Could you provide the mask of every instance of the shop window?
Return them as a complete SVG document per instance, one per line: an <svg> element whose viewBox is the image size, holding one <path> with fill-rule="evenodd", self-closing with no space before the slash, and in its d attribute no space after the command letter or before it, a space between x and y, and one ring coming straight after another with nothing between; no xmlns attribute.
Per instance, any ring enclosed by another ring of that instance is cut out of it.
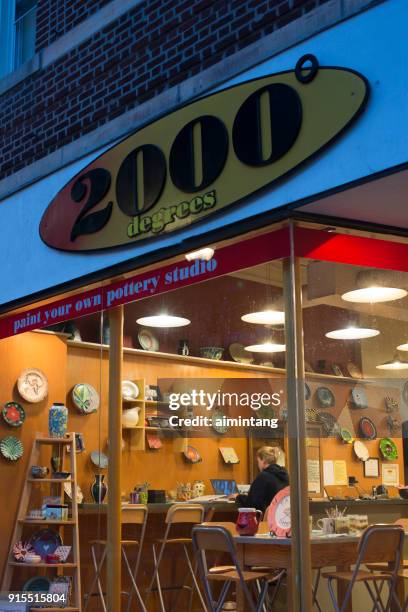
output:
<svg viewBox="0 0 408 612"><path fill-rule="evenodd" d="M37 0L4 0L0 6L0 32L2 40L2 47L0 57L0 77L4 76L16 69L34 55L35 51L36 19Z"/></svg>

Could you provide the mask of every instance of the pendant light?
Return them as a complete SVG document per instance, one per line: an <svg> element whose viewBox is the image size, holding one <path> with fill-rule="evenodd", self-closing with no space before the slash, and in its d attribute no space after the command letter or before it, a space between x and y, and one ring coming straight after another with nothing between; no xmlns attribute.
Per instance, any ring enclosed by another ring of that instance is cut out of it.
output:
<svg viewBox="0 0 408 612"><path fill-rule="evenodd" d="M246 346L245 350L249 352L264 353L270 353L285 352L286 348L285 344L281 344L272 342L264 342L264 343Z"/></svg>
<svg viewBox="0 0 408 612"><path fill-rule="evenodd" d="M283 311L277 310L264 310L250 313L241 316L241 320L245 322L264 325L283 325L285 319Z"/></svg>
<svg viewBox="0 0 408 612"><path fill-rule="evenodd" d="M393 287L377 286L372 286L368 287L346 292L341 296L343 300L356 303L378 303L391 301L401 299L407 295L407 291L403 289Z"/></svg>
<svg viewBox="0 0 408 612"><path fill-rule="evenodd" d="M377 336L380 332L378 330L369 328L363 328L356 326L351 326L331 331L326 333L325 336L331 339L346 340L352 340L363 339Z"/></svg>
<svg viewBox="0 0 408 612"><path fill-rule="evenodd" d="M355 282L356 289L346 292L341 296L344 301L356 303L378 303L391 301L401 299L407 296L408 292L404 289L397 287L401 280L400 276L389 271L381 270L361 270L357 275Z"/></svg>
<svg viewBox="0 0 408 612"><path fill-rule="evenodd" d="M177 316L168 315L163 313L158 315L149 316L138 318L136 322L140 325L147 327L166 328L173 328L187 326L192 322L189 319Z"/></svg>
<svg viewBox="0 0 408 612"><path fill-rule="evenodd" d="M398 346L397 345L397 350L402 351L408 351L408 342L402 344Z"/></svg>
<svg viewBox="0 0 408 612"><path fill-rule="evenodd" d="M393 359L389 361L383 363L376 366L377 369L386 370L391 370L395 371L408 369L408 362L404 361L399 358L398 354L395 354Z"/></svg>

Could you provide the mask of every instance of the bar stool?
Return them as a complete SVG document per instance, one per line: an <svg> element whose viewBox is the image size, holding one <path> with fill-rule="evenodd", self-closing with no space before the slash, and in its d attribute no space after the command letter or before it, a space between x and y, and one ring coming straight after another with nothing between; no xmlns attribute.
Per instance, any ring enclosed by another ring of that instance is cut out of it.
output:
<svg viewBox="0 0 408 612"><path fill-rule="evenodd" d="M358 555L355 567L353 571L327 572L322 575L328 579L328 589L336 612L343 612L350 600L354 583L359 582L364 584L374 604L374 609L378 611L389 610L391 602L395 598L395 587L398 576L398 572L403 551L404 537L404 529L399 525L372 525L363 532L358 547ZM388 562L388 571L375 573L360 568L366 563L367 554L371 558L376 554L380 555L382 560ZM340 608L337 602L332 585L333 580L341 580L348 583L346 595ZM389 586L389 596L385 608L380 601L380 595L377 582L381 584L387 582Z"/></svg>
<svg viewBox="0 0 408 612"><path fill-rule="evenodd" d="M274 591L273 596L268 603L268 609L272 609L273 604L280 585L281 580L285 572L274 573L269 570L242 570L237 557L236 548L230 529L219 525L215 526L202 525L193 527L192 534L193 546L198 558L201 578L204 586L208 609L212 612L217 612L221 611L231 586L239 584L243 591L250 612L262 612L269 585L274 584ZM227 553L232 565L219 566L208 569L206 555L207 551ZM214 600L210 582L222 581L223 583L218 600ZM255 591L257 582L261 585L256 602L248 587L253 585Z"/></svg>
<svg viewBox="0 0 408 612"><path fill-rule="evenodd" d="M180 590L184 588L191 590L190 604L188 608L191 608L193 591L195 589L200 600L203 610L207 611L194 571L193 566L187 548L192 542L191 537L184 537L170 538L170 531L175 524L194 525L202 523L204 516L204 507L198 504L173 504L169 509L165 518L166 530L163 538L155 541L152 546L154 563L154 570L152 578L147 591L148 596L152 593L154 583L156 582L159 599L162 612L166 612L163 597L163 590ZM190 575L191 575L193 586L183 585L176 587L162 587L160 582L159 569L166 547L170 546L181 547L184 553ZM159 545L159 551L157 555L156 545Z"/></svg>
<svg viewBox="0 0 408 612"><path fill-rule="evenodd" d="M132 584L131 590L128 594L128 601L127 610L129 612L132 599L134 594L136 594L138 601L143 612L148 612L143 601L136 583L137 575L140 563L147 522L148 512L147 506L139 504L122 507L121 516L122 533L124 525L138 525L140 533L139 539L121 539L121 551L126 568ZM98 539L89 541L91 549L91 554L95 572L89 593L84 593L85 604L83 610L85 612L87 608L92 595L100 595L103 611L107 611L100 575L107 553L107 541L103 539ZM125 548L133 547L137 547L137 556L135 565L132 571ZM102 548L102 553L98 563L96 551L97 548ZM93 593L96 584L98 588L98 593Z"/></svg>

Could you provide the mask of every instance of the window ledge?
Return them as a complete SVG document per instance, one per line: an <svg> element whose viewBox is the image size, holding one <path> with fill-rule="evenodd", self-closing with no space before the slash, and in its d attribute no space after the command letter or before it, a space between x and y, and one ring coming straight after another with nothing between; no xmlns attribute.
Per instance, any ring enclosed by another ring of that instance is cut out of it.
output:
<svg viewBox="0 0 408 612"><path fill-rule="evenodd" d="M16 69L10 73L1 78L0 79L0 95L11 89L34 73L40 69L41 65L41 60L40 53L36 53L31 59L27 61Z"/></svg>

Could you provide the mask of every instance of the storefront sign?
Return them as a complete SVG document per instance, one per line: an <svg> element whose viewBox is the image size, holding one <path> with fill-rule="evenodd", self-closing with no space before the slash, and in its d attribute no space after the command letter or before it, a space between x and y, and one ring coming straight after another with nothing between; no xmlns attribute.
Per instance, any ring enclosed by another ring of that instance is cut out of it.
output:
<svg viewBox="0 0 408 612"><path fill-rule="evenodd" d="M245 82L197 100L145 126L100 156L80 172L58 193L45 212L40 225L40 235L48 246L69 251L85 251L125 245L177 230L237 203L286 175L330 143L361 111L367 98L368 87L364 77L352 70L341 68L319 67L315 56L303 56L294 70L271 75Z"/></svg>

